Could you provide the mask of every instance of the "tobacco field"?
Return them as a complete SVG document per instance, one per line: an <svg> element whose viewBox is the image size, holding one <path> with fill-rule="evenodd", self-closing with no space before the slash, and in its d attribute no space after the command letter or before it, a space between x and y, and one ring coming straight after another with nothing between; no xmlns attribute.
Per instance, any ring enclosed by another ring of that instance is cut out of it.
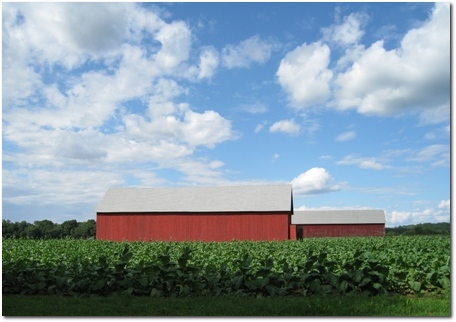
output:
<svg viewBox="0 0 456 322"><path fill-rule="evenodd" d="M416 294L450 292L450 236L402 236L381 238L319 238L294 241L251 242L247 241L217 242L116 242L72 239L50 240L2 239L2 295L21 294L104 295L122 293L143 296L169 297L234 295L263 297L284 296L306 296L314 294L337 294L364 293L375 295L389 293Z"/></svg>

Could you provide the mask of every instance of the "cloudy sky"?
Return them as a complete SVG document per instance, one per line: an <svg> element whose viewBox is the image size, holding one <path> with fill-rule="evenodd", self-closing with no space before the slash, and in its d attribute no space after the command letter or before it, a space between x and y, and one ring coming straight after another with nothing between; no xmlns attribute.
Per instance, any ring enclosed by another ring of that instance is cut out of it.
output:
<svg viewBox="0 0 456 322"><path fill-rule="evenodd" d="M95 219L95 206L109 187L219 185L292 183L295 209L338 208L378 208L385 209L388 227L423 222L450 221L450 5L442 3L174 3L168 4L101 3L3 3L2 152L2 193L3 219L31 222L46 219L56 222Z"/></svg>

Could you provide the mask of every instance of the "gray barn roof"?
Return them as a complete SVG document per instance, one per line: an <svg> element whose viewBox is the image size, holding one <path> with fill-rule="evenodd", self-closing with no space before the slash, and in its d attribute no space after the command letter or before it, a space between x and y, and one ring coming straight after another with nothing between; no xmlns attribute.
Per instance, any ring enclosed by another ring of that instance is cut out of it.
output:
<svg viewBox="0 0 456 322"><path fill-rule="evenodd" d="M254 212L281 211L292 212L292 189L291 185L252 185L248 186L228 186L206 187L164 188L112 188L108 190L96 208L96 213L137 212L236 212L243 211Z"/></svg>
<svg viewBox="0 0 456 322"><path fill-rule="evenodd" d="M304 210L302 211L294 211L294 215L292 217L292 224L362 224L385 224L385 214L383 210L312 210Z"/></svg>

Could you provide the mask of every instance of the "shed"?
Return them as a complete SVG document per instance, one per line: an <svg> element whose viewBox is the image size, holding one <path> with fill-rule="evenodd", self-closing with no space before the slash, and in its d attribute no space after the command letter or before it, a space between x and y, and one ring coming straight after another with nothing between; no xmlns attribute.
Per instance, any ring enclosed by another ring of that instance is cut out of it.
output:
<svg viewBox="0 0 456 322"><path fill-rule="evenodd" d="M203 241L258 240L284 240L290 238L291 217L293 210L292 189L291 185L248 185L242 186L195 187L173 188L113 188L108 190L96 208L97 218L97 239L119 241L126 240L130 241L149 240L174 241L188 241L192 240Z"/></svg>
<svg viewBox="0 0 456 322"><path fill-rule="evenodd" d="M385 215L384 211L375 209L371 210L357 210L312 210L294 211L292 218L292 224L290 228L292 239L296 238L319 237L341 237L364 236L385 236Z"/></svg>

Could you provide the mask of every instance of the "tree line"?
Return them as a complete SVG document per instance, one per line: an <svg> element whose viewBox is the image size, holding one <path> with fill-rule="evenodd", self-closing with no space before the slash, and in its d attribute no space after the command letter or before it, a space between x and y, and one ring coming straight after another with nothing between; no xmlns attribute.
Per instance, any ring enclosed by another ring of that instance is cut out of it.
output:
<svg viewBox="0 0 456 322"><path fill-rule="evenodd" d="M423 223L419 224L409 225L400 226L392 228L385 228L385 236L406 235L450 235L451 228L450 223L443 222L441 223Z"/></svg>
<svg viewBox="0 0 456 322"><path fill-rule="evenodd" d="M60 224L47 220L36 221L32 224L25 221L17 222L12 222L9 220L2 220L2 238L17 238L40 239L54 239L69 238L84 239L95 238L96 234L96 224L95 220L89 220L85 222L79 222L75 220L69 220Z"/></svg>

